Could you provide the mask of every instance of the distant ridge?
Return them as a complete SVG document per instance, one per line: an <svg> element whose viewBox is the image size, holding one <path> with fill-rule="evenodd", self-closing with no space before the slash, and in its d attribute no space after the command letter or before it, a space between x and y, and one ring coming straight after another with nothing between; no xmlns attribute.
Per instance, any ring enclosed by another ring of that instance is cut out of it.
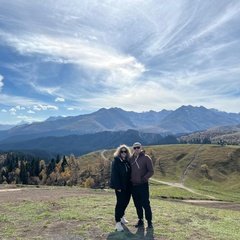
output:
<svg viewBox="0 0 240 240"><path fill-rule="evenodd" d="M165 135L168 134L183 134L210 129L211 128L226 125L238 124L240 121L240 113L229 113L217 111L216 109L208 109L202 106L196 107L190 106L182 106L174 111L164 110L157 112L153 111L138 113L131 111L125 111L119 108L109 108L111 109L102 108L97 111L90 114L64 117L49 117L46 121L33 123L30 124L18 125L4 131L0 131L0 140L11 136L22 135L30 135L35 134L35 137L42 136L63 136L71 134L76 134L80 135L84 134L95 133L106 131L125 131L129 129L133 129L142 132L157 133Z"/></svg>
<svg viewBox="0 0 240 240"><path fill-rule="evenodd" d="M163 138L168 137L167 143L174 143L176 139L169 140L169 134L178 137L196 132L201 132L216 128L220 128L224 126L232 126L240 124L240 113L232 113L222 112L215 109L208 109L202 106L196 107L190 106L182 106L174 111L164 110L159 112L153 111L139 113L131 111L126 111L120 108L109 108L111 109L102 108L97 111L90 114L64 117L51 117L44 121L27 124L17 125L9 129L0 131L0 150L10 149L41 149L49 151L64 152L63 149L68 153L72 151L72 146L75 146L74 151L81 153L95 150L92 143L97 144L95 139L97 139L100 145L105 148L108 146L116 147L117 144L131 142L135 139L133 132L140 136L139 141L150 144L160 144ZM86 139L81 143L76 143L75 139ZM118 133L123 138L118 140ZM85 150L78 150L82 147ZM126 134L129 138L124 138ZM61 144L65 141L65 145ZM109 139L107 136L111 136Z"/></svg>
<svg viewBox="0 0 240 240"><path fill-rule="evenodd" d="M159 134L147 133L141 133L135 130L129 130L125 131L121 131L115 132L106 131L93 134L77 135L71 135L59 137L53 136L44 137L28 140L1 142L0 145L0 150L4 149L9 151L19 149L26 152L32 152L37 149L38 153L40 149L50 153L54 156L57 154L68 155L72 153L76 155L82 155L94 151L102 149L110 149L115 148L121 144L126 144L130 146L135 142L140 142L144 145L148 145L169 144L177 143L177 139L175 137L169 136L164 137Z"/></svg>

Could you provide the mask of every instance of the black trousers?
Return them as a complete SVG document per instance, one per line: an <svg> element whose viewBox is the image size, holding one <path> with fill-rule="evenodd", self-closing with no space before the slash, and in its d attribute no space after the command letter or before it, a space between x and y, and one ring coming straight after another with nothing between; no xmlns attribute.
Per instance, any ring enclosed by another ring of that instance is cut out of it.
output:
<svg viewBox="0 0 240 240"><path fill-rule="evenodd" d="M124 216L125 212L125 210L127 207L129 203L131 196L131 191L121 190L121 192L115 190L116 198L117 202L116 200L115 213L115 220L116 222L120 222L120 219Z"/></svg>
<svg viewBox="0 0 240 240"><path fill-rule="evenodd" d="M152 213L149 198L149 187L148 183L145 183L140 185L134 186L132 186L132 194L133 200L137 213L139 219L143 219L143 208L145 211L145 216L146 220L151 221L152 221Z"/></svg>

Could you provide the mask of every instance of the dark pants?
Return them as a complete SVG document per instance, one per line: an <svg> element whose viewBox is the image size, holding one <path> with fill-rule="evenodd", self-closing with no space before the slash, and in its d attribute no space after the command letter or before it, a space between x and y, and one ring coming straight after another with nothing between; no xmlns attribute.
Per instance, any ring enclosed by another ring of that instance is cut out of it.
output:
<svg viewBox="0 0 240 240"><path fill-rule="evenodd" d="M120 192L116 190L115 190L117 202L116 201L115 212L115 218L116 222L120 222L120 219L124 216L125 212L125 210L127 207L129 203L131 196L131 191L129 190L130 191L123 190Z"/></svg>
<svg viewBox="0 0 240 240"><path fill-rule="evenodd" d="M139 219L143 219L143 208L145 211L145 216L146 220L151 221L152 221L152 213L149 198L149 187L148 183L145 183L140 185L134 186L132 186L132 194L133 200L137 213Z"/></svg>

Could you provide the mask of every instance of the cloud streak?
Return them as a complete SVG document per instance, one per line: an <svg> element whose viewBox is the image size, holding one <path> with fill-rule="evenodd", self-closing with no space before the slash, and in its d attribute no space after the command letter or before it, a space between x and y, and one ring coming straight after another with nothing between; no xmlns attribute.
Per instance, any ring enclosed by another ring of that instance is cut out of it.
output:
<svg viewBox="0 0 240 240"><path fill-rule="evenodd" d="M229 1L219 0L208 1L170 0L168 2L150 1L91 1L84 0L80 2L72 0L67 3L63 0L55 1L51 0L46 3L39 1L8 1L4 0L0 12L1 29L0 34L0 66L3 70L0 74L0 97L1 103L0 108L9 109L23 106L27 109L21 109L23 116L34 115L42 119L51 115L53 110L59 115L75 114L84 113L94 111L102 107L120 107L126 110L141 111L169 109L175 109L183 105L205 106L225 111L239 112L239 106L234 103L239 101L239 85L238 81L240 70L239 64L240 40L240 3L236 0ZM53 106L44 109L39 106Z"/></svg>

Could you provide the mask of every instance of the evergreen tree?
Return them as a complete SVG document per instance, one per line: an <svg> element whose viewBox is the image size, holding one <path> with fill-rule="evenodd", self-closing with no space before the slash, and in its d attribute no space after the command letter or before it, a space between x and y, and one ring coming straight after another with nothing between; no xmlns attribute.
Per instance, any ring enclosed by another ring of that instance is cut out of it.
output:
<svg viewBox="0 0 240 240"><path fill-rule="evenodd" d="M35 176L35 160L34 157L31 161L30 168L29 170L30 176Z"/></svg>
<svg viewBox="0 0 240 240"><path fill-rule="evenodd" d="M58 153L56 159L56 163L57 165L60 161L60 155Z"/></svg>
<svg viewBox="0 0 240 240"><path fill-rule="evenodd" d="M56 165L55 159L52 158L50 163L48 165L47 169L47 173L48 177L54 170Z"/></svg>
<svg viewBox="0 0 240 240"><path fill-rule="evenodd" d="M65 156L63 156L63 160L61 166L63 172L65 170L65 166L69 165L68 164Z"/></svg>
<svg viewBox="0 0 240 240"><path fill-rule="evenodd" d="M38 159L36 160L35 161L35 165L34 169L35 171L34 175L37 176L39 176L40 170L40 160Z"/></svg>
<svg viewBox="0 0 240 240"><path fill-rule="evenodd" d="M19 173L20 180L23 184L27 184L28 182L28 175L25 162L22 160L20 162L20 175Z"/></svg>

